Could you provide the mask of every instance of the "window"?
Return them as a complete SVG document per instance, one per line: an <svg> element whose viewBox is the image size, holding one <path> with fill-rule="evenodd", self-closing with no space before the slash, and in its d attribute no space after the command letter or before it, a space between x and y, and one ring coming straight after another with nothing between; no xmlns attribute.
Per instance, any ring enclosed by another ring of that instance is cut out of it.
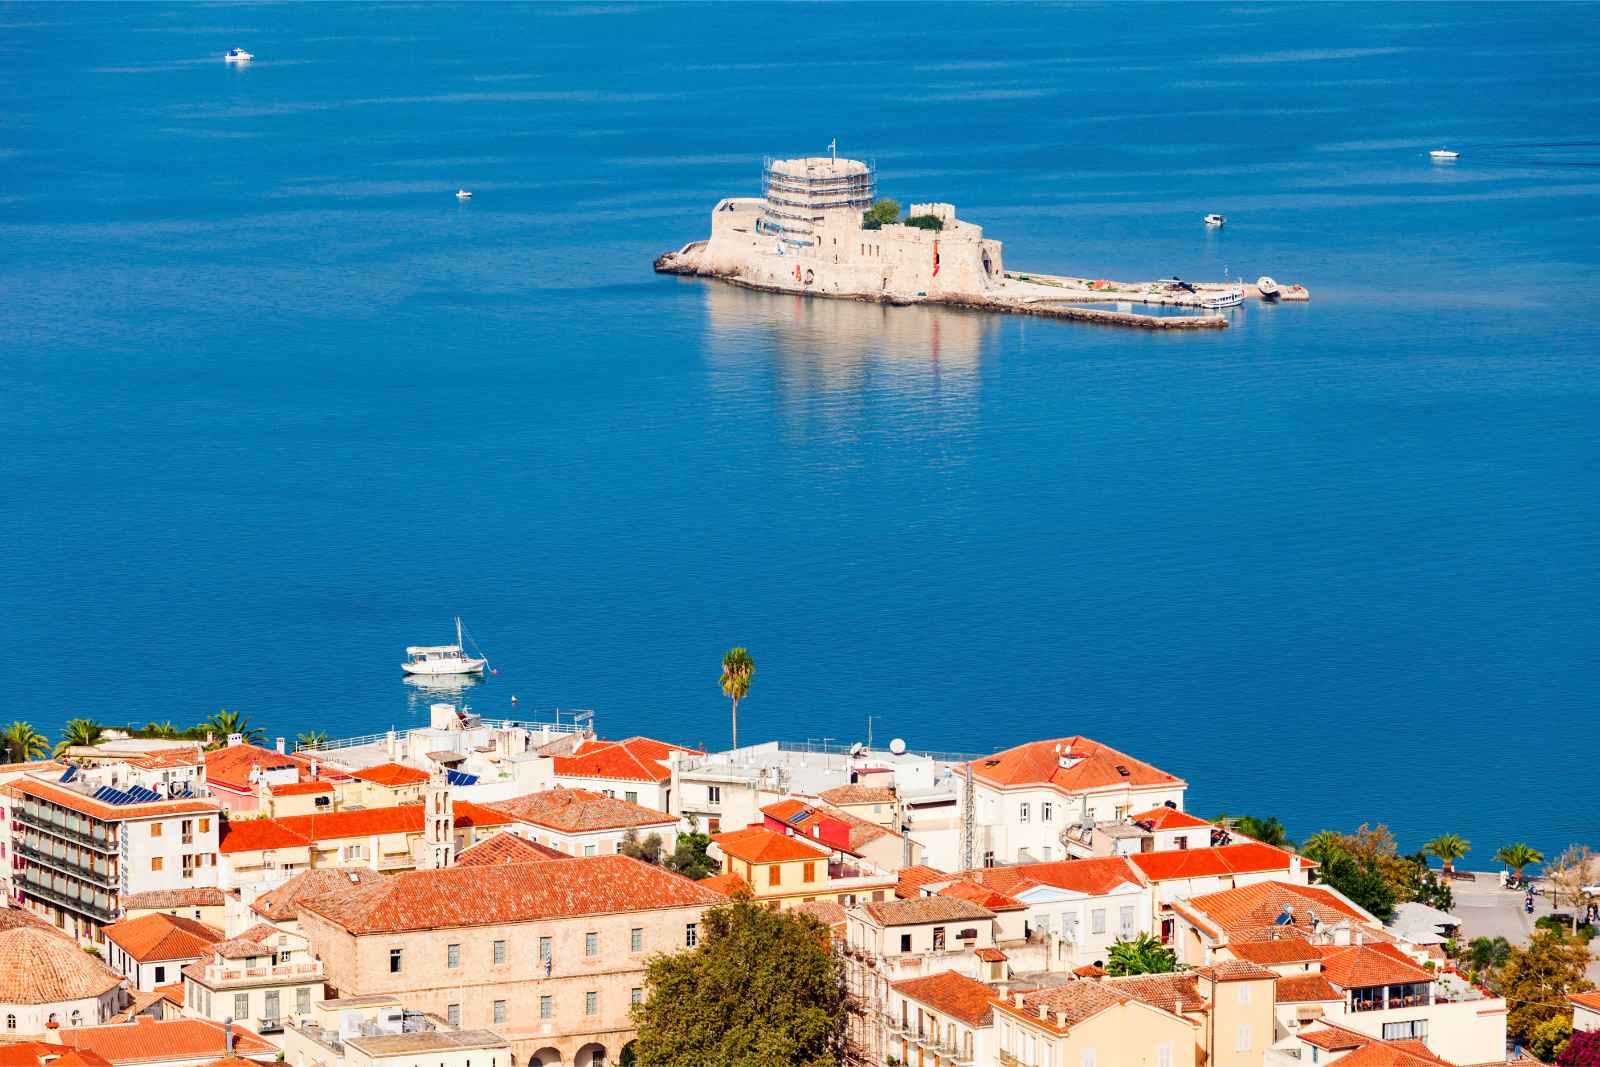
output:
<svg viewBox="0 0 1600 1067"><path fill-rule="evenodd" d="M1246 1052L1251 1050L1253 1037L1251 1024L1238 1024L1236 1031L1236 1039L1235 1043L1237 1052Z"/></svg>
<svg viewBox="0 0 1600 1067"><path fill-rule="evenodd" d="M459 1003L452 1003L447 1006L447 1022L453 1027L460 1027L461 1007Z"/></svg>
<svg viewBox="0 0 1600 1067"><path fill-rule="evenodd" d="M506 961L506 941L502 940L497 940L493 942L493 963L496 965L503 965Z"/></svg>
<svg viewBox="0 0 1600 1067"><path fill-rule="evenodd" d="M1123 936L1130 936L1134 931L1134 907L1130 906L1122 906L1119 910L1119 927Z"/></svg>
<svg viewBox="0 0 1600 1067"><path fill-rule="evenodd" d="M281 1011L280 990L273 989L266 991L263 1017L267 1019L280 1019Z"/></svg>
<svg viewBox="0 0 1600 1067"><path fill-rule="evenodd" d="M908 933L904 933L900 935L900 951L903 953L908 953L912 951L912 935Z"/></svg>
<svg viewBox="0 0 1600 1067"><path fill-rule="evenodd" d="M183 844L191 844L193 841L193 820L185 820L181 821L181 839Z"/></svg>
<svg viewBox="0 0 1600 1067"><path fill-rule="evenodd" d="M1238 990L1237 999L1239 1004L1244 1005L1250 1004L1251 1000L1250 982L1242 982L1238 984Z"/></svg>
<svg viewBox="0 0 1600 1067"><path fill-rule="evenodd" d="M13 1031L17 1028L17 1018L15 1014L8 1014L6 1017L6 1028Z"/></svg>
<svg viewBox="0 0 1600 1067"><path fill-rule="evenodd" d="M163 869L163 858L158 856L151 858L151 871L158 872Z"/></svg>
<svg viewBox="0 0 1600 1067"><path fill-rule="evenodd" d="M248 1018L249 1012L249 993L236 993L233 998L234 1005L233 1010L233 1015L236 1020L244 1020Z"/></svg>
<svg viewBox="0 0 1600 1067"><path fill-rule="evenodd" d="M721 800L721 793L720 786L708 786L708 803L715 805L719 805Z"/></svg>
<svg viewBox="0 0 1600 1067"><path fill-rule="evenodd" d="M638 802L638 795L637 791L626 791L624 794L624 798L627 802L637 804Z"/></svg>
<svg viewBox="0 0 1600 1067"><path fill-rule="evenodd" d="M499 1024L506 1022L506 1000L494 1000L492 1006L492 1018L494 1023Z"/></svg>
<svg viewBox="0 0 1600 1067"><path fill-rule="evenodd" d="M210 821L209 817L204 817L199 820L198 828L201 833L208 833L210 830Z"/></svg>
<svg viewBox="0 0 1600 1067"><path fill-rule="evenodd" d="M1097 1067L1098 1063L1096 1049L1092 1048L1088 1048L1083 1051L1081 1055L1081 1067Z"/></svg>
<svg viewBox="0 0 1600 1067"><path fill-rule="evenodd" d="M774 864L768 867L769 876L768 878L769 886L779 886L781 878L781 869L778 864Z"/></svg>
<svg viewBox="0 0 1600 1067"><path fill-rule="evenodd" d="M638 953L642 951L643 934L643 928L632 928L630 931L630 952Z"/></svg>
<svg viewBox="0 0 1600 1067"><path fill-rule="evenodd" d="M585 956L591 957L598 955L598 932L589 932L585 934Z"/></svg>
<svg viewBox="0 0 1600 1067"><path fill-rule="evenodd" d="M693 923L687 923L685 929L685 946L691 948L696 946L698 942L698 937L697 924Z"/></svg>
<svg viewBox="0 0 1600 1067"><path fill-rule="evenodd" d="M549 1019L553 1017L553 997L549 995L541 995L539 999L539 1017L542 1019Z"/></svg>
<svg viewBox="0 0 1600 1067"><path fill-rule="evenodd" d="M182 873L182 878L193 878L195 870L200 866L201 855L196 855L186 854L181 857Z"/></svg>
<svg viewBox="0 0 1600 1067"><path fill-rule="evenodd" d="M597 991L589 991L585 993L585 1007L584 1012L586 1016L594 1016L598 1014L598 995Z"/></svg>
<svg viewBox="0 0 1600 1067"><path fill-rule="evenodd" d="M1402 1022L1384 1023L1382 1031L1384 1040L1425 1040L1427 1036L1427 1019L1417 1019Z"/></svg>
<svg viewBox="0 0 1600 1067"><path fill-rule="evenodd" d="M1045 801L1040 803L1040 818L1041 822L1050 823L1053 818L1053 803Z"/></svg>
<svg viewBox="0 0 1600 1067"><path fill-rule="evenodd" d="M546 963L551 962L553 947L551 937L540 937L538 944L538 952L540 961Z"/></svg>
<svg viewBox="0 0 1600 1067"><path fill-rule="evenodd" d="M1187 836L1181 835L1177 835L1174 839L1175 846L1177 850L1188 850L1188 840Z"/></svg>
<svg viewBox="0 0 1600 1067"><path fill-rule="evenodd" d="M310 987L300 987L296 992L296 1012L300 1015L304 1015L309 1014L311 1007L311 991Z"/></svg>
<svg viewBox="0 0 1600 1067"><path fill-rule="evenodd" d="M402 966L402 950L398 948L390 949L389 958L389 973L393 974L401 972Z"/></svg>
<svg viewBox="0 0 1600 1067"><path fill-rule="evenodd" d="M1097 934L1102 934L1106 932L1106 910L1101 908L1091 910L1091 932Z"/></svg>
<svg viewBox="0 0 1600 1067"><path fill-rule="evenodd" d="M1157 1046L1157 1067L1173 1067L1173 1047L1170 1041Z"/></svg>
<svg viewBox="0 0 1600 1067"><path fill-rule="evenodd" d="M597 846L593 844L587 844L583 846L583 856L588 857L592 857L597 855Z"/></svg>
<svg viewBox="0 0 1600 1067"><path fill-rule="evenodd" d="M1019 806L1019 822L1025 823L1029 822L1030 805L1026 802L1022 802Z"/></svg>
<svg viewBox="0 0 1600 1067"><path fill-rule="evenodd" d="M941 951L945 949L946 945L946 928L942 926L935 926L932 931L932 946L935 951Z"/></svg>
<svg viewBox="0 0 1600 1067"><path fill-rule="evenodd" d="M811 883L815 881L815 861L806 861L803 866L803 875L802 880L806 883Z"/></svg>
<svg viewBox="0 0 1600 1067"><path fill-rule="evenodd" d="M164 965L159 965L154 968L154 980L156 984L165 984L166 980L166 969Z"/></svg>
<svg viewBox="0 0 1600 1067"><path fill-rule="evenodd" d="M639 987L633 987L630 992L630 1003L637 1006L643 1002L643 990Z"/></svg>
<svg viewBox="0 0 1600 1067"><path fill-rule="evenodd" d="M447 967L451 969L460 967L460 952L461 948L460 944L447 944Z"/></svg>
<svg viewBox="0 0 1600 1067"><path fill-rule="evenodd" d="M150 825L150 836L153 838L158 838L162 836L163 832L163 823L157 822Z"/></svg>

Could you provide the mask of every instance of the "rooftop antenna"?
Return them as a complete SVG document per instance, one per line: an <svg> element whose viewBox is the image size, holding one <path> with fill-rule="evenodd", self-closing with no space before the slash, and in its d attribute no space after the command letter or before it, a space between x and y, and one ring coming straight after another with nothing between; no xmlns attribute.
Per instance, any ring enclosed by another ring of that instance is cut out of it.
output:
<svg viewBox="0 0 1600 1067"><path fill-rule="evenodd" d="M828 148L830 153L830 161L836 161L836 148L837 142L835 138L830 141Z"/></svg>
<svg viewBox="0 0 1600 1067"><path fill-rule="evenodd" d="M972 761L968 761L965 766L964 790L962 807L961 860L963 870L970 870L974 868L975 804L975 790Z"/></svg>

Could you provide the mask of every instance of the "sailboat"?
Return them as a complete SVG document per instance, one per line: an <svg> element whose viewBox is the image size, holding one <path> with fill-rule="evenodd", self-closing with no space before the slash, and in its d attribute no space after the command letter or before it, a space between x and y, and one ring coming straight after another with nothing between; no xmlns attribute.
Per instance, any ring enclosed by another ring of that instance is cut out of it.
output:
<svg viewBox="0 0 1600 1067"><path fill-rule="evenodd" d="M456 643L452 645L428 646L408 646L406 650L408 659L402 666L403 671L412 675L453 675L482 673L489 662L481 654L476 658L465 655L463 640L463 627L460 617L455 617Z"/></svg>

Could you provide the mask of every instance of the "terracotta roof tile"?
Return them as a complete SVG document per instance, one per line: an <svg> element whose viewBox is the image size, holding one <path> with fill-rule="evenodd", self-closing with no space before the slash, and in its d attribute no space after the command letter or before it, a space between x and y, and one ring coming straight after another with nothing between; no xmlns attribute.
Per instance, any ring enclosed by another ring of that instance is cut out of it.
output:
<svg viewBox="0 0 1600 1067"><path fill-rule="evenodd" d="M737 874L723 872L698 880L697 884L713 891L729 897L737 895L752 896L752 890L748 882Z"/></svg>
<svg viewBox="0 0 1600 1067"><path fill-rule="evenodd" d="M907 898L920 895L920 887L927 884L949 881L956 876L923 864L900 869L896 891L896 897Z"/></svg>
<svg viewBox="0 0 1600 1067"><path fill-rule="evenodd" d="M191 1018L157 1020L145 1014L128 1023L63 1029L56 1033L63 1045L98 1054L113 1064L120 1064L221 1055L226 1051L223 1024L201 1019ZM235 1024L234 1031L235 1050L251 1056L275 1055L278 1049L254 1033Z"/></svg>
<svg viewBox="0 0 1600 1067"><path fill-rule="evenodd" d="M1144 824L1151 830L1170 830L1209 827L1213 824L1188 813L1164 806L1161 806L1129 817L1130 822Z"/></svg>
<svg viewBox="0 0 1600 1067"><path fill-rule="evenodd" d="M507 831L503 831L470 847L457 856L455 866L475 866L548 861L566 859L570 857L556 849L533 842Z"/></svg>
<svg viewBox="0 0 1600 1067"><path fill-rule="evenodd" d="M676 750L686 752L692 750L642 737L634 737L618 742L591 741L584 743L573 756L553 756L554 773L558 777L600 778L661 783L670 779L671 772L666 762L669 752Z"/></svg>
<svg viewBox="0 0 1600 1067"><path fill-rule="evenodd" d="M25 925L0 932L0 1004L46 1004L97 997L121 983L121 977L96 958L84 952L69 938L56 931Z"/></svg>
<svg viewBox="0 0 1600 1067"><path fill-rule="evenodd" d="M1407 983L1422 983L1434 981L1434 975L1410 960L1402 951L1387 944L1362 944L1345 946L1318 946L1322 954L1322 973L1330 982L1343 989Z"/></svg>
<svg viewBox="0 0 1600 1067"><path fill-rule="evenodd" d="M1106 986L1142 1002L1171 1013L1180 1002L1184 1013L1204 1011L1206 1007L1206 1001L1199 991L1197 976L1191 972L1142 975L1102 979Z"/></svg>
<svg viewBox="0 0 1600 1067"><path fill-rule="evenodd" d="M1063 792L1076 793L1105 787L1183 785L1182 780L1134 758L1086 737L1073 736L1027 743L972 762L974 777L997 787L1049 785ZM1062 767L1064 759L1071 765Z"/></svg>
<svg viewBox="0 0 1600 1067"><path fill-rule="evenodd" d="M660 908L702 907L723 902L724 897L681 876L624 856L610 855L547 862L407 872L337 895L320 896L304 903L304 908L355 934L381 933L521 922L580 915L622 913Z"/></svg>
<svg viewBox="0 0 1600 1067"><path fill-rule="evenodd" d="M1231 959L1222 961L1209 965L1196 967L1196 972L1208 977L1217 982L1270 979L1275 981L1279 976L1277 972L1245 960Z"/></svg>
<svg viewBox="0 0 1600 1067"><path fill-rule="evenodd" d="M854 783L823 791L819 795L821 799L837 806L851 806L869 804L895 804L896 796L893 790L882 787L873 787Z"/></svg>
<svg viewBox="0 0 1600 1067"><path fill-rule="evenodd" d="M549 790L491 803L486 806L517 821L569 833L579 833L605 830L669 826L677 822L676 817L632 802L588 790L559 787Z"/></svg>
<svg viewBox="0 0 1600 1067"><path fill-rule="evenodd" d="M303 781L269 786L269 794L275 797L310 795L330 793L336 791L333 783L324 779L310 781Z"/></svg>
<svg viewBox="0 0 1600 1067"><path fill-rule="evenodd" d="M1088 964L1079 966L1073 969L1073 974L1081 978L1094 978L1105 977L1107 973L1104 969L1093 964Z"/></svg>
<svg viewBox="0 0 1600 1067"><path fill-rule="evenodd" d="M1232 943L1264 940L1275 937L1307 936L1313 914L1322 925L1351 920L1371 930L1378 921L1324 887L1298 885L1280 881L1268 881L1194 897L1174 904L1174 909L1190 917L1196 917ZM1287 905L1292 923L1286 927L1277 923Z"/></svg>
<svg viewBox="0 0 1600 1067"><path fill-rule="evenodd" d="M51 1061L51 1067L112 1067L111 1062L98 1054L89 1050L75 1049L58 1056Z"/></svg>
<svg viewBox="0 0 1600 1067"><path fill-rule="evenodd" d="M213 887L192 887L161 890L152 890L123 896L123 907L128 910L159 909L173 907L216 907L224 905L225 899L221 889Z"/></svg>
<svg viewBox="0 0 1600 1067"><path fill-rule="evenodd" d="M983 868L962 872L957 876L974 880L1014 897L1035 886L1048 886L1092 896L1106 895L1122 885L1141 886L1141 879L1124 857L1099 857L1087 859L1065 860L1003 867Z"/></svg>
<svg viewBox="0 0 1600 1067"><path fill-rule="evenodd" d="M54 1043L23 1041L22 1042L0 1043L0 1067L42 1067L46 1056L56 1057L60 1052L60 1046Z"/></svg>
<svg viewBox="0 0 1600 1067"><path fill-rule="evenodd" d="M122 761L129 765L148 770L193 767L204 763L202 746L196 746L175 747L137 756L131 756Z"/></svg>
<svg viewBox="0 0 1600 1067"><path fill-rule="evenodd" d="M61 930L24 908L0 904L0 932L20 928L29 928L46 930L60 935Z"/></svg>
<svg viewBox="0 0 1600 1067"><path fill-rule="evenodd" d="M189 918L156 912L104 926L103 934L136 961L145 962L200 958L215 944L223 940L222 932L208 925Z"/></svg>
<svg viewBox="0 0 1600 1067"><path fill-rule="evenodd" d="M1323 975L1314 973L1280 976L1277 986L1275 998L1277 1003L1293 1003L1319 1001L1343 1001L1344 996L1330 984Z"/></svg>
<svg viewBox="0 0 1600 1067"><path fill-rule="evenodd" d="M1022 1007L1017 1007L1011 997L993 1002L1010 1014L1027 1019L1034 1025L1043 1027L1057 1033L1063 1033L1097 1015L1134 999L1131 995L1115 990L1101 981L1074 981L1064 985L1024 993ZM1047 1019L1039 1019L1040 1005L1049 1013ZM1058 1013L1064 1017L1064 1026L1058 1021ZM1161 1010L1172 1012L1170 1006Z"/></svg>
<svg viewBox="0 0 1600 1067"><path fill-rule="evenodd" d="M426 783L430 777L428 772L393 762L388 762L350 772L350 777L382 786L391 787Z"/></svg>
<svg viewBox="0 0 1600 1067"><path fill-rule="evenodd" d="M768 863L795 860L813 860L826 857L828 853L795 837L778 833L761 826L752 826L744 829L715 835L711 839L725 854L750 863Z"/></svg>
<svg viewBox="0 0 1600 1067"><path fill-rule="evenodd" d="M1290 870L1295 855L1287 851L1255 842L1248 842L1218 847L1139 853L1129 858L1147 879L1154 881L1221 876L1232 874ZM1315 862L1301 858L1300 865L1304 868L1315 868Z"/></svg>
<svg viewBox="0 0 1600 1067"><path fill-rule="evenodd" d="M1567 999L1573 1003L1592 1010L1600 1011L1600 991L1589 991L1569 995Z"/></svg>
<svg viewBox="0 0 1600 1067"><path fill-rule="evenodd" d="M978 948L975 953L978 959L985 962L1002 962L1010 959L1003 950L996 948Z"/></svg>
<svg viewBox="0 0 1600 1067"><path fill-rule="evenodd" d="M248 959L269 956L273 953L273 949L266 945L240 937L216 943L211 948L212 953L224 959Z"/></svg>
<svg viewBox="0 0 1600 1067"><path fill-rule="evenodd" d="M251 770L259 767L262 771L294 769L298 779L310 778L310 766L315 763L332 777L344 777L344 772L327 764L325 760L299 753L285 754L251 744L240 744L211 750L205 754L206 779L208 784L239 793L249 793L255 791L250 779Z"/></svg>
<svg viewBox="0 0 1600 1067"><path fill-rule="evenodd" d="M844 908L834 900L819 900L800 903L791 910L798 913L810 915L830 928L836 930L846 924L847 916Z"/></svg>
<svg viewBox="0 0 1600 1067"><path fill-rule="evenodd" d="M294 876L275 888L257 897L250 906L253 911L271 922L287 922L297 919L299 903L332 892L342 892L353 886L370 884L387 876L366 868L335 868L310 869Z"/></svg>
<svg viewBox="0 0 1600 1067"><path fill-rule="evenodd" d="M263 819L230 821L224 828L219 847L222 854L291 847L305 847L312 842L381 835L420 834L424 827L424 809L420 802L385 807ZM505 825L513 821L510 817L486 807L467 801L454 801L454 824L457 828Z"/></svg>
<svg viewBox="0 0 1600 1067"><path fill-rule="evenodd" d="M1321 954L1309 942L1298 937L1287 937L1275 940L1231 942L1225 947L1238 958L1257 964L1266 966L1317 961L1321 960Z"/></svg>
<svg viewBox="0 0 1600 1067"><path fill-rule="evenodd" d="M180 982L168 984L154 987L153 991L177 1006L184 1006L184 984Z"/></svg>
<svg viewBox="0 0 1600 1067"><path fill-rule="evenodd" d="M945 887L936 895L957 897L977 904L992 911L1004 911L1025 910L1026 905L996 890L974 881L962 880Z"/></svg>
<svg viewBox="0 0 1600 1067"><path fill-rule="evenodd" d="M935 896L913 898L864 903L860 905L875 922L884 927L891 927L943 921L955 922L995 918L993 911L958 897Z"/></svg>
<svg viewBox="0 0 1600 1067"><path fill-rule="evenodd" d="M928 976L891 983L891 987L904 996L921 1004L932 1010L957 1019L973 1027L983 1027L992 1024L994 990L982 983L952 971L947 971Z"/></svg>

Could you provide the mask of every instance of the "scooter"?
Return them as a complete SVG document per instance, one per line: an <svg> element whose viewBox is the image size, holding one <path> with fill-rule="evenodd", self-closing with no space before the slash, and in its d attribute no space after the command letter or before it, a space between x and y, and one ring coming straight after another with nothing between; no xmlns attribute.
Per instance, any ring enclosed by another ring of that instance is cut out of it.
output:
<svg viewBox="0 0 1600 1067"><path fill-rule="evenodd" d="M1531 894L1525 899L1525 912L1531 915L1534 911L1534 900Z"/></svg>

